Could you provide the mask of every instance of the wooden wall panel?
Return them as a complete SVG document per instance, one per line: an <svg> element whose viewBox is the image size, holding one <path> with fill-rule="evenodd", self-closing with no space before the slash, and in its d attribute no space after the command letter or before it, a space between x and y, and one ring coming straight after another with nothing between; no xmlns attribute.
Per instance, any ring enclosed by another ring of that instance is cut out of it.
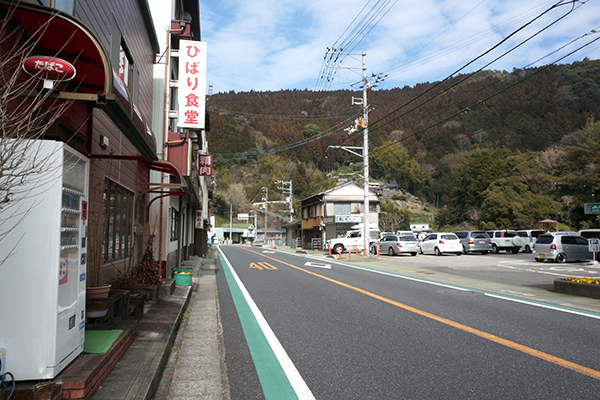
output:
<svg viewBox="0 0 600 400"><path fill-rule="evenodd" d="M94 114L93 127L93 133L92 154L98 154L107 155L111 154L118 155L139 155L135 149L106 116L97 109ZM96 159L97 167L99 170L95 178L104 180L107 177L111 179L135 193L139 188L137 169L137 161L133 160L114 160ZM100 135L106 136L109 140L109 145L107 149L102 149L99 144L99 139Z"/></svg>
<svg viewBox="0 0 600 400"><path fill-rule="evenodd" d="M149 125L151 124L152 112L153 82L153 64L154 54L150 39L150 35L142 18L138 0L78 0L74 15L90 28L99 38L106 50L110 54L111 40L111 28L113 16L116 20L123 34L123 38L140 73L139 93L137 106L140 112Z"/></svg>

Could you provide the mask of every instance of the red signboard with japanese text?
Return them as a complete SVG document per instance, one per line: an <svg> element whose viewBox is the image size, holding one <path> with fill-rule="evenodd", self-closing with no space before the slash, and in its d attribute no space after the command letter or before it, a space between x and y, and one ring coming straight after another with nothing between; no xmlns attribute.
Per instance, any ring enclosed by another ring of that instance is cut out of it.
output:
<svg viewBox="0 0 600 400"><path fill-rule="evenodd" d="M37 78L41 79L57 81L67 81L73 79L76 74L76 70L74 66L65 60L56 57L40 56L34 56L26 59L23 63L23 69L29 74Z"/></svg>
<svg viewBox="0 0 600 400"><path fill-rule="evenodd" d="M207 42L181 40L179 48L179 59L178 112L178 127L197 129L205 129L206 82Z"/></svg>
<svg viewBox="0 0 600 400"><path fill-rule="evenodd" d="M198 175L201 176L212 176L213 174L213 156L211 155L200 154L199 156L198 154Z"/></svg>

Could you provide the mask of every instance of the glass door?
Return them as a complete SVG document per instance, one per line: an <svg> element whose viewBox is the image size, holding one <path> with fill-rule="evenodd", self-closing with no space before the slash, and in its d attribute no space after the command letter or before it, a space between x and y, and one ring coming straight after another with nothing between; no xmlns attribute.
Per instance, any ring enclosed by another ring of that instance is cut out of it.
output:
<svg viewBox="0 0 600 400"><path fill-rule="evenodd" d="M83 225L81 220L87 216L82 214L86 205L85 198L86 194L87 164L86 160L64 149L62 200L61 209L61 217L59 277L58 310L59 318L78 309L78 304L80 269L80 262L85 263L82 248L86 247L85 237L82 233Z"/></svg>

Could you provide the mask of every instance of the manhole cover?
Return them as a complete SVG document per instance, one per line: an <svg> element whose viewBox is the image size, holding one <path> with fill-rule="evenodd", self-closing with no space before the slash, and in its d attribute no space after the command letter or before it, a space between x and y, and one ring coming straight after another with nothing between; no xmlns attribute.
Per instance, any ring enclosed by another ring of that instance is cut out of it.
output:
<svg viewBox="0 0 600 400"><path fill-rule="evenodd" d="M446 289L442 290L436 291L441 294L455 295L470 296L474 295L478 295L481 293L470 291L461 290L453 289Z"/></svg>

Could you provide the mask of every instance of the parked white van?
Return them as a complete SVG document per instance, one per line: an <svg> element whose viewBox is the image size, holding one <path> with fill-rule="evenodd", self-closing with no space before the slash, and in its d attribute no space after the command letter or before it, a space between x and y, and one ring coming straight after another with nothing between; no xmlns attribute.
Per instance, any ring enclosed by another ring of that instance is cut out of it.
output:
<svg viewBox="0 0 600 400"><path fill-rule="evenodd" d="M521 245L520 250L526 253L532 253L533 245L536 241L537 237L538 237L546 232L543 230L526 229L524 230L517 230L516 233L522 239L518 243Z"/></svg>
<svg viewBox="0 0 600 400"><path fill-rule="evenodd" d="M587 239L596 238L600 238L600 229L583 229L585 230L580 230L578 233L579 236L582 236L586 238Z"/></svg>

